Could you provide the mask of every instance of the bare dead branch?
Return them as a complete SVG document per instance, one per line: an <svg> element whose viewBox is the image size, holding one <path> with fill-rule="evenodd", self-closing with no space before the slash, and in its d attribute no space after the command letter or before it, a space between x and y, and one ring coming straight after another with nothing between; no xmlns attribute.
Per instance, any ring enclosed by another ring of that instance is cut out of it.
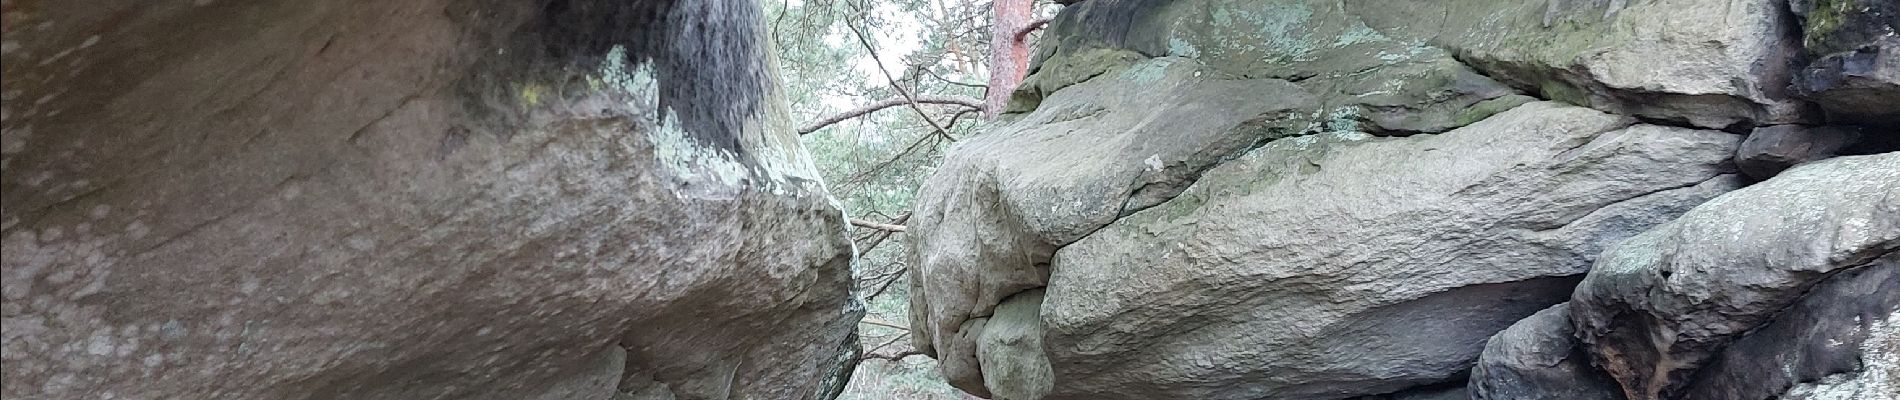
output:
<svg viewBox="0 0 1900 400"><path fill-rule="evenodd" d="M894 323L867 317L861 320L860 323L908 331L910 329L908 326L898 325Z"/></svg>
<svg viewBox="0 0 1900 400"><path fill-rule="evenodd" d="M899 278L905 275L907 268L895 271L882 281L877 288L865 297L868 301L877 297L886 292L889 288L893 287L896 282L900 280Z"/></svg>
<svg viewBox="0 0 1900 400"><path fill-rule="evenodd" d="M883 223L852 218L849 221L852 225L867 228L880 230L890 232L905 232L907 228L903 225L899 225Z"/></svg>
<svg viewBox="0 0 1900 400"><path fill-rule="evenodd" d="M955 140L944 134L929 134L919 138L908 146L902 151L892 157L852 175L845 180L834 194L850 193L874 175L919 149L927 142L940 138L951 141ZM958 116L964 114L959 112Z"/></svg>
<svg viewBox="0 0 1900 400"><path fill-rule="evenodd" d="M912 356L917 356L924 355L923 353L913 350L905 351L893 354L883 354L867 353L861 360L877 359L886 360L894 362L899 361Z"/></svg>
<svg viewBox="0 0 1900 400"><path fill-rule="evenodd" d="M977 109L982 109L982 103L979 99L947 96L918 96L913 99L899 98L887 99L871 103L824 118L812 122L797 130L800 135L809 134L830 125L865 115L887 108L902 105L913 100L917 103L955 105Z"/></svg>
<svg viewBox="0 0 1900 400"><path fill-rule="evenodd" d="M911 356L923 355L923 353L914 349L915 348L892 354L886 354L878 352L884 349L902 341L906 341L909 337L909 333L907 329L901 334L895 335L889 340L877 346L872 347L864 352L859 358L859 360L878 359L886 360L895 362Z"/></svg>
<svg viewBox="0 0 1900 400"><path fill-rule="evenodd" d="M900 263L895 261L887 263L882 267L876 269L877 272L872 276L862 279L863 281L872 282L879 282L893 278L904 273L905 269L901 267ZM898 268L889 268L897 265Z"/></svg>
<svg viewBox="0 0 1900 400"><path fill-rule="evenodd" d="M1013 39L1018 42L1026 41L1028 35L1032 33L1036 30L1042 28L1052 21L1053 17L1041 17L1032 21L1028 24L1013 34Z"/></svg>
<svg viewBox="0 0 1900 400"><path fill-rule="evenodd" d="M880 229L877 237L868 243L860 247L860 253L868 253L886 240L892 234L898 232L904 232L904 230L896 230ZM894 219L889 223L884 225L896 226L908 229L902 225L907 221L911 214L907 213Z"/></svg>
<svg viewBox="0 0 1900 400"><path fill-rule="evenodd" d="M954 127L956 123L964 116L971 113L978 112L982 111L981 107L976 109L968 109L962 110L952 116L947 125Z"/></svg>

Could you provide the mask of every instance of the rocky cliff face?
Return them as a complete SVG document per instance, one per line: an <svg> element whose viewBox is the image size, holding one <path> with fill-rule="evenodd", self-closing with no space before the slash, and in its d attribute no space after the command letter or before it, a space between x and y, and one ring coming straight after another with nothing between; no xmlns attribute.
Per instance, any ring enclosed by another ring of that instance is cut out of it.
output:
<svg viewBox="0 0 1900 400"><path fill-rule="evenodd" d="M562 0L72 2L6 0L4 4L4 212L4 397L24 399L425 399L803 399L834 395L859 309L849 293L851 253L842 221L790 127L755 3L723 0L582 1Z"/></svg>
<svg viewBox="0 0 1900 400"><path fill-rule="evenodd" d="M911 223L912 329L918 348L941 360L945 378L966 392L997 399L1672 399L1891 398L1900 388L1893 380L1894 254L1900 243L1900 153L1899 112L1883 99L1900 94L1900 15L1883 1L1687 0L1169 1L1089 0L1066 7L1039 43L1036 63L1000 126L958 144L920 192Z"/></svg>

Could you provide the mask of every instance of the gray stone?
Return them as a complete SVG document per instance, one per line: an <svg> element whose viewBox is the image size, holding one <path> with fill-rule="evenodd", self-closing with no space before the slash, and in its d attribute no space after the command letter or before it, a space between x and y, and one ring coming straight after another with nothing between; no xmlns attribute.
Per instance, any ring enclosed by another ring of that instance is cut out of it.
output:
<svg viewBox="0 0 1900 400"><path fill-rule="evenodd" d="M992 352L966 360L973 321L994 321L999 299L1048 284L1041 310L1044 347L1056 380L1050 399L1237 398L1283 397L1342 398L1389 393L1451 381L1467 372L1488 337L1523 317L1561 301L1603 245L1651 227L1740 184L1725 167L1740 138L1720 132L1632 124L1632 120L1581 108L1536 102L1442 135L1381 139L1347 132L1281 139L1208 170L1186 192L1141 210L1091 206L1102 192L1127 193L1128 178L1114 175L1120 167L1094 168L1105 153L1064 137L1095 130L1045 127L1034 135L1008 128L963 142L922 191L912 234L917 280L912 329L928 339L955 384L993 370L1034 370L1035 355ZM1207 108L1152 104L1154 99L1180 98L1163 94L1149 94L1146 108L1104 114L1098 118L1147 119L1140 112L1190 111ZM1061 113L1054 100L1087 88L1091 81L1057 92L1028 118ZM1171 128L1168 141L1194 138L1197 131ZM1209 123L1222 113L1175 118ZM1056 157L1043 147L1072 151Z"/></svg>
<svg viewBox="0 0 1900 400"><path fill-rule="evenodd" d="M1863 348L1888 317L1900 309L1900 253L1892 253L1871 264L1843 271L1816 285L1794 305L1776 315L1773 321L1751 331L1727 346L1696 374L1682 398L1693 400L1758 400L1779 398L1796 383L1817 382L1833 375L1865 372L1862 366L1891 367L1893 360L1863 359Z"/></svg>
<svg viewBox="0 0 1900 400"><path fill-rule="evenodd" d="M1044 290L1036 289L1017 294L1000 304L985 326L979 339L977 357L981 365L985 367L982 372L985 386L996 400L1035 400L1044 398L1053 390L1054 378L1049 362L1043 352L1042 339L1044 333L1039 311L1044 298Z"/></svg>
<svg viewBox="0 0 1900 400"><path fill-rule="evenodd" d="M1832 157L1838 155L1861 140L1863 136L1858 129L1843 127L1814 127L1798 125L1781 125L1769 127L1756 128L1742 143L1736 154L1736 163L1739 170L1748 176L1758 179L1766 179L1794 165Z"/></svg>
<svg viewBox="0 0 1900 400"><path fill-rule="evenodd" d="M1283 79L1296 82L1320 101L1319 108L1312 110L1316 131L1335 130L1363 131L1381 135L1402 135L1443 132L1533 100L1461 64L1448 52L1407 37L1389 37L1372 29L1337 3L1299 0L1263 0L1229 1L1186 0L1086 2L1070 7L1052 22L1029 76L1017 92L1018 110L1032 109L1036 101L1061 88L1146 57L1181 57L1197 59L1214 70L1242 77Z"/></svg>
<svg viewBox="0 0 1900 400"><path fill-rule="evenodd" d="M1120 220L1056 252L1044 307L1045 344L1057 378L1056 398L1339 398L1386 393L1447 381L1466 374L1489 336L1523 317L1561 301L1603 245L1664 221L1738 184L1723 168L1739 138L1719 132L1631 124L1629 120L1582 108L1536 102L1445 134L1382 140L1348 133L1279 140L1208 172L1192 189L1171 201Z"/></svg>
<svg viewBox="0 0 1900 400"><path fill-rule="evenodd" d="M1811 63L1802 71L1796 84L1805 97L1821 105L1834 122L1876 125L1891 129L1900 129L1900 95L1900 36L1891 36L1867 47L1824 56Z"/></svg>
<svg viewBox="0 0 1900 400"><path fill-rule="evenodd" d="M1790 400L1891 400L1900 399L1900 311L1893 311L1867 327L1866 339L1859 348L1862 365L1858 371L1830 375L1817 381L1798 383L1780 398Z"/></svg>
<svg viewBox="0 0 1900 400"><path fill-rule="evenodd" d="M1798 21L1788 12L1785 0L1676 0L1654 1L1595 0L1427 0L1421 1L1347 0L1348 9L1388 36L1421 38L1459 54L1460 59L1493 78L1536 93L1542 97L1617 113L1680 122L1707 128L1816 122L1820 118L1789 90L1800 55L1800 39L1787 33L1797 30Z"/></svg>
<svg viewBox="0 0 1900 400"><path fill-rule="evenodd" d="M1900 152L1875 155L1841 157L1794 167L1772 179L1716 198L1684 214L1681 218L1620 243L1597 262L1571 299L1573 321L1594 362L1612 376L1628 398L1645 400L1680 397L1692 374L1747 331L1763 326L1829 276L1868 263L1900 248Z"/></svg>
<svg viewBox="0 0 1900 400"><path fill-rule="evenodd" d="M1458 385L1437 385L1413 389L1387 395L1369 396L1354 400L1468 400L1472 398L1463 384Z"/></svg>
<svg viewBox="0 0 1900 400"><path fill-rule="evenodd" d="M1010 124L960 142L934 175L920 188L907 235L912 251L911 323L916 347L942 361L941 366L951 384L978 394L984 381L975 365L975 341L982 333L966 323L989 315L1004 298L1046 285L1048 260L1055 247L1067 244L1122 216L1171 198L1209 167L1268 140L1297 133L1307 125L1304 115L1314 105L1298 87L1282 80L1223 77L1190 58L1157 58L1072 86L1045 100L1039 107Z"/></svg>
<svg viewBox="0 0 1900 400"><path fill-rule="evenodd" d="M1900 103L1900 3L1889 0L1790 0L1791 9L1800 17L1804 49L1814 61L1801 71L1796 83L1804 96L1820 104L1835 122L1883 125L1900 130L1900 112L1895 105Z"/></svg>
<svg viewBox="0 0 1900 400"><path fill-rule="evenodd" d="M623 375L652 377L661 399L802 399L814 397L862 310L852 302L847 229L789 123L756 3L724 0L561 2L566 8L503 2L431 0L389 2L275 1L125 3L7 2L0 140L0 244L4 250L0 397L42 399L458 399L611 398Z"/></svg>
<svg viewBox="0 0 1900 400"><path fill-rule="evenodd" d="M1520 321L1489 339L1468 381L1472 400L1622 400L1621 394L1606 375L1590 366L1588 356L1581 348L1574 334L1568 304L1559 304Z"/></svg>

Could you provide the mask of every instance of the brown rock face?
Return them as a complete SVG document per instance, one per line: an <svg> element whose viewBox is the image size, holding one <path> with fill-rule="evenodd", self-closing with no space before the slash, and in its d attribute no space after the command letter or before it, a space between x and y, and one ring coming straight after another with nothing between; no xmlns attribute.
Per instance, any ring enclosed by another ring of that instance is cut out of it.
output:
<svg viewBox="0 0 1900 400"><path fill-rule="evenodd" d="M850 251L841 220L789 125L754 2L740 0L544 1L433 0L370 2L317 1L63 2L4 2L4 122L0 124L1 241L4 245L4 398L270 398L274 399L605 398L631 393L688 398L808 398L822 396L860 310L848 292Z"/></svg>

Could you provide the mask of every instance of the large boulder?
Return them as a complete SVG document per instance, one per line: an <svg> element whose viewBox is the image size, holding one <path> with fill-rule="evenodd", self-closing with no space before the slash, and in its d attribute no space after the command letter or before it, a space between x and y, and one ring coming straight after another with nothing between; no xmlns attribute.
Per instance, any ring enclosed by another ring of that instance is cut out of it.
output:
<svg viewBox="0 0 1900 400"><path fill-rule="evenodd" d="M979 394L1027 392L990 383L1036 381L988 378L987 371L1034 371L1047 361L1056 381L1048 398L1348 398L1444 384L1467 371L1487 337L1525 316L1563 300L1602 246L1661 222L1739 184L1726 163L1741 138L1726 133L1648 125L1587 109L1537 102L1444 134L1380 139L1356 133L1333 133L1277 140L1215 166L1184 192L1149 208L1090 207L1101 190L1128 194L1139 180L1110 175L1090 183L1049 184L1103 173L1077 164L1117 152L1081 151L1085 144L1125 140L1113 135L1082 142L1066 138L1105 131L1073 128L994 132L965 141L924 188L913 229L917 280L912 328L942 361L953 384ZM1007 297L1044 286L1048 292L1040 305L1043 356L980 350ZM1024 120L1063 108L1050 105L1075 89L1059 91ZM1074 230L1048 229L1064 222L1093 221ZM1051 239L1050 232L1078 232L1070 243ZM1025 156L1071 149L1073 157ZM1215 115L1174 119L1207 123Z"/></svg>
<svg viewBox="0 0 1900 400"><path fill-rule="evenodd" d="M1862 328L1855 323L1816 315L1878 317L1889 300L1873 295L1788 310L1806 296L1853 297L1815 288L1830 277L1865 268L1892 268L1893 253L1900 248L1900 153L1844 157L1798 166L1767 181L1715 199L1671 222L1623 242L1598 261L1572 298L1571 309L1578 334L1597 365L1614 378L1630 399L1678 398L1690 388L1695 373L1714 362L1730 364L1747 362L1718 358L1726 348L1739 355L1784 353L1817 359L1780 361L1793 370L1771 376L1738 378L1724 374L1751 373L1750 366L1718 367L1708 372L1716 382L1749 380L1779 391L1775 382L1798 382L1841 370L1843 354L1785 348L1841 340ZM1735 348L1733 344L1751 330L1764 337L1758 343ZM1790 319L1791 326L1761 328L1778 318ZM1885 272L1868 274L1875 282L1858 284L1879 286ZM1827 319L1827 324L1807 326L1805 318Z"/></svg>
<svg viewBox="0 0 1900 400"><path fill-rule="evenodd" d="M1452 53L1405 36L1389 37L1373 29L1339 3L1302 0L1259 0L1237 1L1187 0L1086 2L1068 8L1051 23L1027 79L1018 91L1013 109L1022 110L1035 106L1037 101L1062 88L1149 57L1191 58L1227 75L1255 78L1276 78L1295 83L1319 103L1309 111L1317 130L1363 131L1381 135L1401 135L1443 132L1533 100L1457 61Z"/></svg>
<svg viewBox="0 0 1900 400"><path fill-rule="evenodd" d="M1458 63L1448 52L1378 34L1336 5L1294 0L1263 0L1238 3L1200 0L1176 2L1128 1L1078 3L1051 24L1031 70L1001 125L980 136L962 141L919 193L911 231L914 276L911 318L917 348L940 359L949 383L974 393L986 393L974 346L986 318L1005 297L1047 285L1047 265L1054 251L1118 219L1172 198L1211 167L1271 140L1326 131L1366 131L1388 136L1444 132L1533 100ZM1269 46L1227 39L1246 34L1268 35L1272 43L1299 43L1301 54L1280 54ZM1197 19L1212 7L1225 16L1211 20Z"/></svg>
<svg viewBox="0 0 1900 400"><path fill-rule="evenodd" d="M1877 50L1886 36L1846 36L1823 53L1811 43L1815 13L1797 14L1787 0L1344 0L1102 0L1070 4L1049 25L1027 76L1002 119L985 133L960 142L919 192L911 230L912 328L919 349L940 359L952 385L983 396L1059 398L1320 398L1456 396L1489 337L1520 319L1572 297L1571 287L1605 250L1744 183L1732 173L1740 161L1758 178L1829 157L1891 150L1880 101L1855 100L1887 95L1879 84L1862 91L1803 89L1819 55ZM1543 354L1546 349L1595 350L1597 326L1568 326L1584 337L1565 339L1559 320L1583 321L1601 303L1575 300L1570 317L1545 315L1494 344L1521 351L1470 382L1472 395L1508 398L1524 391L1480 387L1508 372L1533 375L1551 397L1626 389L1628 374L1595 371L1576 354ZM1866 133L1848 144L1829 137L1759 135L1752 148L1737 153L1740 134L1755 129ZM1023 319L1020 303L1005 317L999 304L1028 301L1040 292L1039 325ZM1554 387L1569 370L1606 379L1584 388ZM1855 215L1827 214L1802 229L1859 221ZM1885 71L1864 57L1842 62L1856 71ZM1021 345L1042 329L1040 357ZM1570 359L1555 373L1527 363ZM1040 378L1045 362L1055 384L1046 390ZM1870 19L1855 17L1852 29L1874 29ZM1838 104L1868 106L1851 113Z"/></svg>
<svg viewBox="0 0 1900 400"><path fill-rule="evenodd" d="M916 348L938 357L951 384L981 394L984 380L976 371L975 340L982 332L965 324L980 324L1008 296L1046 285L1048 261L1056 247L1083 237L1116 219L1173 197L1209 167L1266 141L1298 133L1307 125L1304 115L1312 100L1296 86L1282 80L1227 77L1191 59L1162 57L1076 85L1045 100L1036 111L1022 115L1016 123L958 143L948 159L920 190L907 239L911 241L913 267L911 317Z"/></svg>
<svg viewBox="0 0 1900 400"><path fill-rule="evenodd" d="M756 3L735 0L543 1L536 4L453 0L354 2L284 0L213 2L6 2L0 222L4 247L4 397L44 399L130 398L381 399L605 399L624 393L695 399L815 397L845 350L858 312L849 292L851 253L844 226L788 122Z"/></svg>
<svg viewBox="0 0 1900 400"><path fill-rule="evenodd" d="M1615 385L1599 371L1593 368L1574 334L1568 303L1540 311L1491 337L1472 372L1469 383L1472 400L1618 400L1622 398Z"/></svg>
<svg viewBox="0 0 1900 400"><path fill-rule="evenodd" d="M1797 24L1785 0L1665 0L1643 1L1605 0L1433 0L1398 2L1375 0L1353 0L1346 3L1377 29L1390 35L1424 38L1428 43L1454 50L1459 57L1490 76L1548 98L1613 112L1710 128L1817 121L1818 116L1789 89L1801 55Z"/></svg>
<svg viewBox="0 0 1900 400"><path fill-rule="evenodd" d="M1724 160L1740 139L1720 132L1653 126L1582 108L1537 102L1444 134L1382 140L1348 132L1279 140L1212 170L1180 197L1117 221L1055 252L1043 312L1046 350L1058 381L1055 398L1327 399L1386 393L1451 381L1466 374L1489 336L1524 317L1562 301L1603 245L1641 231L1737 185Z"/></svg>

